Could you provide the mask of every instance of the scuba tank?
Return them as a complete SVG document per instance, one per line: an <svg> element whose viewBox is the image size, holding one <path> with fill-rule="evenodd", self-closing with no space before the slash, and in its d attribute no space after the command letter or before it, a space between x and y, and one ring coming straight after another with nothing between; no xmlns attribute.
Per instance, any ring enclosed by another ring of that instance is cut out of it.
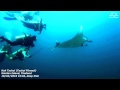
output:
<svg viewBox="0 0 120 90"><path fill-rule="evenodd" d="M18 50L12 54L12 60L18 60L16 59L20 60L23 60L24 59L24 55L22 53L22 49L20 49Z"/></svg>
<svg viewBox="0 0 120 90"><path fill-rule="evenodd" d="M23 31L24 35L16 36L15 38L16 38L16 41L18 41L18 42L20 41L22 46L27 46L28 45L29 46L28 43L32 42L30 40L31 40L31 34L25 34ZM26 45L26 44L28 44ZM30 41L30 42L29 42Z"/></svg>
<svg viewBox="0 0 120 90"><path fill-rule="evenodd" d="M23 39L26 37L28 37L32 35L30 34L31 35L25 34L23 31L24 35L16 36L16 38L15 36L16 40Z"/></svg>
<svg viewBox="0 0 120 90"><path fill-rule="evenodd" d="M26 36L31 36L27 34L26 35L22 35L14 37L16 38L16 40L24 39Z"/></svg>

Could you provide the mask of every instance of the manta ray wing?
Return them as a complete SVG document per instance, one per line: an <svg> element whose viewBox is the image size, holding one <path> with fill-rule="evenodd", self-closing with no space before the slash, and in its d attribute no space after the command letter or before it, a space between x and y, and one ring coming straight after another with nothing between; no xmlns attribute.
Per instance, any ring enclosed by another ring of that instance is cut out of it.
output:
<svg viewBox="0 0 120 90"><path fill-rule="evenodd" d="M85 41L83 38L83 33L82 32L78 32L74 37L64 42L59 44L58 47L61 48L73 48L81 46Z"/></svg>

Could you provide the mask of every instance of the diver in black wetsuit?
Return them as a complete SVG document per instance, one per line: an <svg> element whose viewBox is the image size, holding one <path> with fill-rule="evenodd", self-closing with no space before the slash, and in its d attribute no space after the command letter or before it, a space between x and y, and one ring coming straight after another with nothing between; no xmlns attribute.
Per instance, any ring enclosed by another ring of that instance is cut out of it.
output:
<svg viewBox="0 0 120 90"><path fill-rule="evenodd" d="M7 39L2 36L1 38L0 36L0 39L3 39L0 41L5 41L12 46L16 46L19 45L24 46L30 48L30 47L34 47L35 46L33 42L34 40L35 42L37 38L35 37L37 36L25 35L27 34L23 35L20 37L15 40L17 41L13 41L13 42Z"/></svg>
<svg viewBox="0 0 120 90"><path fill-rule="evenodd" d="M25 21L21 21L25 27L32 29L35 31L39 31L40 33L38 34L42 34L41 33L44 28L46 31L46 24L44 24L43 25L42 20L41 18L40 22L35 22L37 23L33 22Z"/></svg>

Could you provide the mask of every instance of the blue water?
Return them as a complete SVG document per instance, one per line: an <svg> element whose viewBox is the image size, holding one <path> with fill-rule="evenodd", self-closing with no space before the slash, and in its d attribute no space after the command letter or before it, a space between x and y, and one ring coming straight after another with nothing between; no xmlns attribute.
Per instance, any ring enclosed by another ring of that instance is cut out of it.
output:
<svg viewBox="0 0 120 90"><path fill-rule="evenodd" d="M3 11L1 11L0 14L0 36L5 34L5 32L11 32L12 34L12 40L15 40L15 36L17 36L23 34L22 32L29 33L27 34L37 35L37 40L35 43L35 47L30 49L30 54L32 54L39 49L42 48L42 50L40 51L31 58L27 59L23 62L19 61L20 60L15 61L11 61L7 60L7 59L0 63L0 69L35 69L38 71L34 74L39 74L39 78L37 79L120 79L120 18L109 18L109 14L113 11L41 11L39 16L43 18L43 22L47 24L47 29L42 31L42 32L39 36L38 33L40 32L34 32L34 31L23 26L21 22L14 20L16 21L9 21L2 19L5 15ZM55 41L57 40L61 42L63 42L71 38L79 31L80 25L84 26L83 27L83 32L86 37L87 37L94 42L88 44L88 46L83 47L64 49L66 48L57 48L53 50L50 49L55 46ZM14 50L16 50L20 48L21 47L15 46L14 45ZM0 47L6 43L4 42L0 43ZM116 11L114 12L117 12L120 16L120 12Z"/></svg>

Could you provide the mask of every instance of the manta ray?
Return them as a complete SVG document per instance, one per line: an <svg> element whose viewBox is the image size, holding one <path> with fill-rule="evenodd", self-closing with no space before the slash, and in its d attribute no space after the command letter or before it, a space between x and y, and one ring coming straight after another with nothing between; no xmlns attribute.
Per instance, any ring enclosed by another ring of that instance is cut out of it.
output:
<svg viewBox="0 0 120 90"><path fill-rule="evenodd" d="M88 45L84 43L87 42L93 42L91 40L87 40L89 39L87 38L83 35L82 28L82 27L81 25L80 29L74 37L68 40L61 43L57 41L56 42L56 46L54 47L61 48L74 48L82 46L86 46Z"/></svg>

